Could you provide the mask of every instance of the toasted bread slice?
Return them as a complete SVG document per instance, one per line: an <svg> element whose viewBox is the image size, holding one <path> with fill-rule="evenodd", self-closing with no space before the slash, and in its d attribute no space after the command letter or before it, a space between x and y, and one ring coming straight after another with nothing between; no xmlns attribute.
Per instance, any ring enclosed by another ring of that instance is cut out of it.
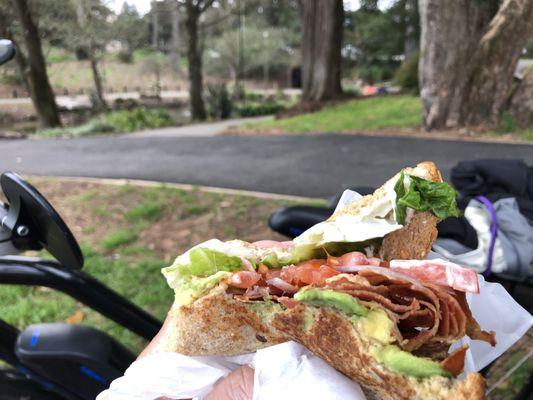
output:
<svg viewBox="0 0 533 400"><path fill-rule="evenodd" d="M479 373L470 373L465 380L452 379L439 376L422 379L407 376L389 370L377 362L371 354L372 350L377 344L371 339L360 333L358 327L345 315L332 309L311 307L304 305L299 305L274 316L273 325L292 339L301 343L314 353L322 358L335 368L352 379L360 383L370 398L386 400L479 400L484 398L484 381Z"/></svg>
<svg viewBox="0 0 533 400"><path fill-rule="evenodd" d="M171 322L166 334L157 345L156 352L177 352L182 354L194 356L207 355L236 355L248 353L276 344L287 341L286 337L270 325L268 316L262 310L275 305L260 302L248 303L235 300L232 295L226 293L218 288L214 288L211 293L188 305L180 306L174 305L169 312Z"/></svg>
<svg viewBox="0 0 533 400"><path fill-rule="evenodd" d="M389 233L385 235L379 250L379 256L384 260L389 261L393 259L425 259L437 237L437 229L436 227L438 220L434 215L428 212L414 212L404 227L398 230ZM375 205L375 204L385 200L389 196L401 174L397 173L373 193L365 196L359 200L346 206L331 216L328 220L333 221L344 215L352 215L354 216L366 214L367 210ZM404 172L409 175L413 175L428 180L436 182L442 182L442 177L440 172L434 163L430 161L420 162L415 168L405 168Z"/></svg>

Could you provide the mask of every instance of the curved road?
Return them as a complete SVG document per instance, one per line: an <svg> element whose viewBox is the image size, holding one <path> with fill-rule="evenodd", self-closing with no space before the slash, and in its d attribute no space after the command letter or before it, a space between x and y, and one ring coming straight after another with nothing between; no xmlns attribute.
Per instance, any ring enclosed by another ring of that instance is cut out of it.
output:
<svg viewBox="0 0 533 400"><path fill-rule="evenodd" d="M533 165L533 145L521 145L447 141L412 138L370 137L334 134L307 136L261 136L243 137L227 136L205 137L102 137L48 140L0 140L0 171L11 170L29 174L141 179L194 184L315 197L329 196L349 185L377 186L401 168L425 160L434 160L446 176L459 160L486 158L521 158Z"/></svg>

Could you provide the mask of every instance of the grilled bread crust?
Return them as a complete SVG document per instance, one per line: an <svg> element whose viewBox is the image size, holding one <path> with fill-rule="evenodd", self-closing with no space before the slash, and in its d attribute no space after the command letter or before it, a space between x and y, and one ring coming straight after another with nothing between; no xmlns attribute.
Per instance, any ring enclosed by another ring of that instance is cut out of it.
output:
<svg viewBox="0 0 533 400"><path fill-rule="evenodd" d="M464 381L437 376L424 379L418 379L400 374L387 369L376 361L371 354L372 350L377 344L372 339L360 334L358 327L344 315L331 309L308 307L303 304L275 315L273 324L278 330L287 334L291 339L299 342L341 372L361 384L365 391L372 398L386 400L425 400L429 399L442 400L479 400L484 399L484 381L479 373L470 373Z"/></svg>
<svg viewBox="0 0 533 400"><path fill-rule="evenodd" d="M236 355L253 352L259 349L283 342L288 340L285 336L269 325L267 321L251 309L247 303L235 300L220 287L216 287L207 295L188 305L180 306L174 305L169 312L171 322L166 334L157 345L155 352L177 352L182 354L194 356L207 355Z"/></svg>

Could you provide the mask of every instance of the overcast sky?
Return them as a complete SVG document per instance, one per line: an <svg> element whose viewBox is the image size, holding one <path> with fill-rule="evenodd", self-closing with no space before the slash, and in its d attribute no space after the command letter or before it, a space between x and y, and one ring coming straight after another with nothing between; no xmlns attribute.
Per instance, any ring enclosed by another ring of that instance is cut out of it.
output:
<svg viewBox="0 0 533 400"><path fill-rule="evenodd" d="M111 7L113 9L117 12L121 11L122 6L125 1L131 4L135 5L139 13L143 14L147 13L150 9L150 4L151 0L108 0ZM344 2L347 7L353 10L359 8L359 0L345 0ZM380 8L386 8L395 1L393 0L382 0L379 2Z"/></svg>

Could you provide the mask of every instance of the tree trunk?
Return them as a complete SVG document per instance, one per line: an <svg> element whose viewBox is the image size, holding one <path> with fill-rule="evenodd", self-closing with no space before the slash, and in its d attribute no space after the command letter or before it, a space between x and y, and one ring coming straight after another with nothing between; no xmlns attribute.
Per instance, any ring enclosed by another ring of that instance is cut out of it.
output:
<svg viewBox="0 0 533 400"><path fill-rule="evenodd" d="M404 17L405 29L404 52L404 59L406 60L410 58L418 49L418 45L419 39L417 29L417 25L420 23L416 17L417 13L417 0L404 0Z"/></svg>
<svg viewBox="0 0 533 400"><path fill-rule="evenodd" d="M343 4L342 0L300 0L300 5L303 27L302 50L302 68L303 88L302 101L322 101L338 97L342 94L341 83L341 51L344 15Z"/></svg>
<svg viewBox="0 0 533 400"><path fill-rule="evenodd" d="M94 85L94 94L91 99L92 105L96 110L101 111L108 109L104 97L101 75L98 68L98 61L96 53L95 42L92 32L91 25L91 21L90 6L87 2L87 0L78 0L77 15L78 22L80 26L86 32L85 35L83 48L87 51L92 73Z"/></svg>
<svg viewBox="0 0 533 400"><path fill-rule="evenodd" d="M498 123L501 115L508 103L517 64L523 49L529 36L533 30L533 0L505 0L501 6L497 14L491 21L479 44L471 62L474 73L471 74L466 100L463 106L466 107L465 123L475 125L487 122L493 125Z"/></svg>
<svg viewBox="0 0 533 400"><path fill-rule="evenodd" d="M31 98L38 116L39 122L42 127L53 127L61 125L58 109L55 101L55 97L47 75L46 65L42 50L38 28L33 20L28 5L27 0L13 0L12 2L18 19L22 27L22 33L24 42L27 52L27 67L25 71L26 80L29 86Z"/></svg>
<svg viewBox="0 0 533 400"><path fill-rule="evenodd" d="M202 12L194 5L192 1L188 1L186 5L186 27L188 35L188 67L190 86L189 90L190 98L191 116L193 120L206 120L206 111L202 95L203 91L202 54L202 48L199 36L199 18Z"/></svg>
<svg viewBox="0 0 533 400"><path fill-rule="evenodd" d="M524 74L523 78L514 92L509 107L509 112L514 119L518 126L525 129L526 128L533 124L533 68L529 68Z"/></svg>
<svg viewBox="0 0 533 400"><path fill-rule="evenodd" d="M159 49L159 17L158 2L154 0L154 1L151 2L152 24L152 38L151 36L152 47L155 51Z"/></svg>
<svg viewBox="0 0 533 400"><path fill-rule="evenodd" d="M424 126L427 130L438 129L485 123L496 124L507 102L517 61L528 35L533 25L533 3L529 0L504 0L500 7L498 0L475 1L465 0L419 0L419 5L421 24L421 51L419 67L419 77L424 113Z"/></svg>
<svg viewBox="0 0 533 400"><path fill-rule="evenodd" d="M101 76L98 67L98 61L95 55L94 56L94 51L90 51L90 61L93 78L94 83L95 87L95 95L93 101L93 107L98 110L102 111L107 109L107 105L105 101L103 88Z"/></svg>
<svg viewBox="0 0 533 400"><path fill-rule="evenodd" d="M171 25L171 36L170 57L171 65L174 71L179 71L180 55L180 48L181 46L179 34L180 32L179 25L180 21L179 2L175 1L170 5L172 6L171 15Z"/></svg>

